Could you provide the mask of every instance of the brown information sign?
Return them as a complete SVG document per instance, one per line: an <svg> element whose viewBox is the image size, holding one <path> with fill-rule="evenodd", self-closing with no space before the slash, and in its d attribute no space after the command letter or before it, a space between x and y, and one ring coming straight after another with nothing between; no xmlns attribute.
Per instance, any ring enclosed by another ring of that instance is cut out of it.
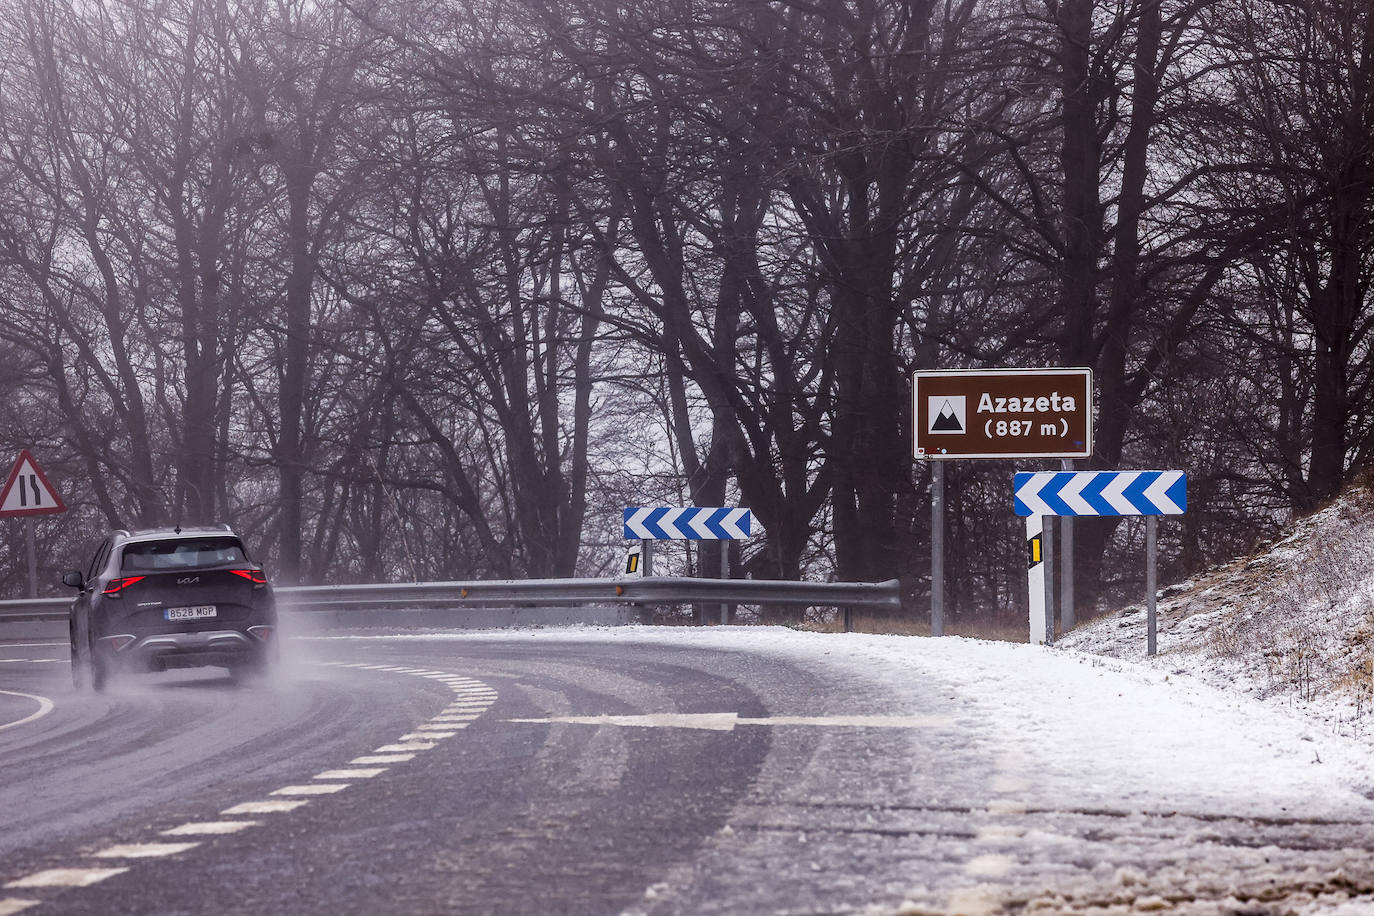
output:
<svg viewBox="0 0 1374 916"><path fill-rule="evenodd" d="M929 370L913 373L915 457L920 458L1090 458L1092 447L1092 372L1086 368L1060 369Z"/></svg>

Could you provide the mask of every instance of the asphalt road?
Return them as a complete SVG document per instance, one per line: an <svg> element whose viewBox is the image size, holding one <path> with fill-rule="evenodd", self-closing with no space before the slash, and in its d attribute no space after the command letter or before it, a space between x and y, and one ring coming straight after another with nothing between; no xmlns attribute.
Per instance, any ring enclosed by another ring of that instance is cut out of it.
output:
<svg viewBox="0 0 1374 916"><path fill-rule="evenodd" d="M599 914L995 912L1038 904L1053 912L1124 912L1157 898L1175 911L1278 913L1286 901L1369 891L1374 825L1353 820L1241 819L1190 813L1076 809L1067 799L1039 799L991 743L980 740L973 712L933 680L921 708L856 708L843 677L742 653L602 643L350 639L298 642L275 682L239 687L213 669L132 678L102 697L72 691L62 646L0 644L0 914L348 913Z"/></svg>

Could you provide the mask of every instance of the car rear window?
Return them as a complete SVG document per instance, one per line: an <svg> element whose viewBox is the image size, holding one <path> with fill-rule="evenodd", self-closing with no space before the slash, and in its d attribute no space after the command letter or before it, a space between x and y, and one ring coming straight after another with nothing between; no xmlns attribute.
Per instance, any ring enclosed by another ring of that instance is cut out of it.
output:
<svg viewBox="0 0 1374 916"><path fill-rule="evenodd" d="M153 541L142 541L124 545L120 567L124 570L177 570L195 567L247 562L241 543L236 538L216 538L183 538Z"/></svg>

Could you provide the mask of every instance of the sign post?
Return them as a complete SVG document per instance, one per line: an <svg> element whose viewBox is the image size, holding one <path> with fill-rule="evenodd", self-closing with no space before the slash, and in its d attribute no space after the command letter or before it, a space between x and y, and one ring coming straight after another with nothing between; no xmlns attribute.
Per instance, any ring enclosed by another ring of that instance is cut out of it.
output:
<svg viewBox="0 0 1374 916"><path fill-rule="evenodd" d="M932 464L932 487L931 510L932 543L931 580L931 636L936 637L944 636L944 464L939 460Z"/></svg>
<svg viewBox="0 0 1374 916"><path fill-rule="evenodd" d="M1157 591L1156 568L1157 547L1156 542L1156 516L1152 515L1146 518L1146 543L1147 563L1146 567L1147 615L1147 655L1152 656L1156 655L1157 640L1156 591Z"/></svg>
<svg viewBox="0 0 1374 916"><path fill-rule="evenodd" d="M37 565L33 516L66 512L66 506L29 451L25 448L19 455L0 494L0 517L25 517L27 563L30 597L38 598Z"/></svg>
<svg viewBox="0 0 1374 916"><path fill-rule="evenodd" d="M724 541L746 539L752 535L752 512L747 509L731 507L626 507L623 516L624 538L639 539L642 558L639 562L645 577L652 576L653 544L655 540L719 540ZM720 579L727 579L729 574L728 544L722 544L722 558L720 568ZM729 604L721 604L720 611L722 624L728 624Z"/></svg>
<svg viewBox="0 0 1374 916"><path fill-rule="evenodd" d="M1183 515L1186 510L1186 475L1182 470L1163 471L1101 471L1017 473L1014 480L1014 502L1016 515L1027 516L1028 533L1034 520L1046 516L1144 516L1146 521L1146 572L1147 654L1156 654L1156 528L1158 515ZM1036 615L1032 604L1031 621L1032 641L1035 641ZM1029 587L1035 592L1034 572Z"/></svg>
<svg viewBox="0 0 1374 916"><path fill-rule="evenodd" d="M931 553L931 631L934 636L944 635L944 485L943 461L948 459L1083 458L1092 456L1092 370L1085 368L1027 369L929 370L913 373L913 410L914 456L919 460L932 460L931 501L932 522ZM1063 561L1065 583L1071 582L1071 539ZM1050 601L1045 614L1053 616L1053 605ZM1072 595L1071 585L1065 584L1065 595Z"/></svg>
<svg viewBox="0 0 1374 916"><path fill-rule="evenodd" d="M1075 627L1076 620L1073 572L1074 537L1074 521L1072 516L1060 516L1059 524L1061 568L1060 583L1060 614L1062 631L1066 633ZM1062 469L1070 472L1073 468L1073 460L1063 458Z"/></svg>

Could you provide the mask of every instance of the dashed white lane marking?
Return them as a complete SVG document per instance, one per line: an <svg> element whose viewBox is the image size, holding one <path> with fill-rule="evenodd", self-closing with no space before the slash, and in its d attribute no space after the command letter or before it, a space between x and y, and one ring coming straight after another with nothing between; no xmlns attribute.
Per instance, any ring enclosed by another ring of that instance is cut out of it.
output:
<svg viewBox="0 0 1374 916"><path fill-rule="evenodd" d="M31 658L29 659L0 659L0 663L54 663L64 661L67 659L49 658Z"/></svg>
<svg viewBox="0 0 1374 916"><path fill-rule="evenodd" d="M227 821L189 822L167 830L161 831L162 835L171 836L209 836L230 834L259 825L262 822L247 820Z"/></svg>
<svg viewBox="0 0 1374 916"><path fill-rule="evenodd" d="M173 855L186 851L200 844L196 842L182 842L180 843L156 843L122 844L109 847L94 854L98 858L152 858Z"/></svg>
<svg viewBox="0 0 1374 916"><path fill-rule="evenodd" d="M65 642L47 642L45 643L8 643L0 644L0 648L17 648L40 647L67 647L69 644Z"/></svg>
<svg viewBox="0 0 1374 916"><path fill-rule="evenodd" d="M278 800L253 801L241 803L219 812L225 816L289 812L308 804L309 799L291 800L282 799Z"/></svg>
<svg viewBox="0 0 1374 916"><path fill-rule="evenodd" d="M6 690L0 690L0 694L19 697L32 700L39 705L39 709L33 713L21 719L0 725L0 730L17 727L40 718L50 713L55 707L54 701L46 697Z"/></svg>
<svg viewBox="0 0 1374 916"><path fill-rule="evenodd" d="M128 871L128 867L107 867L103 868L59 868L40 871L6 884L7 888L58 888L83 887L92 885Z"/></svg>
<svg viewBox="0 0 1374 916"><path fill-rule="evenodd" d="M327 770L317 774L311 778L322 780L339 780L372 778L386 771L386 767L377 767L373 768L359 768Z"/></svg>
<svg viewBox="0 0 1374 916"><path fill-rule="evenodd" d="M361 756L350 761L349 765L367 765L400 763L409 761L415 757L415 753L406 753L402 754L378 754Z"/></svg>
<svg viewBox="0 0 1374 916"><path fill-rule="evenodd" d="M312 783L314 784L292 785L274 790L268 794L274 796L305 796L333 794L349 787L347 783Z"/></svg>
<svg viewBox="0 0 1374 916"><path fill-rule="evenodd" d="M489 708L497 698L497 693L482 682L450 673L429 669L349 663L324 663L328 666L384 671L417 675L445 683L455 694L450 706L434 719L401 736L399 743L380 746L374 753L350 760L347 769L325 770L312 778L320 782L285 786L271 792L269 799L243 802L220 811L223 817L291 812L309 803L312 797L337 793L353 784L349 780L374 778L389 767L376 765L411 761L417 753L437 747L437 742L450 737ZM51 868L8 882L6 888L46 888L57 889L88 886L129 871L129 867ZM114 845L93 854L96 859L140 859L173 856L201 845L200 841L186 842L155 842ZM235 833L261 824L254 820L218 820L186 823L160 832L165 837L210 837ZM47 698L0 689L0 693L27 698L39 703L38 711L22 719L2 725L0 729L23 725L51 712L55 705ZM10 916L43 902L18 898L0 898L0 916ZM12 663L59 662L65 659L0 659Z"/></svg>

